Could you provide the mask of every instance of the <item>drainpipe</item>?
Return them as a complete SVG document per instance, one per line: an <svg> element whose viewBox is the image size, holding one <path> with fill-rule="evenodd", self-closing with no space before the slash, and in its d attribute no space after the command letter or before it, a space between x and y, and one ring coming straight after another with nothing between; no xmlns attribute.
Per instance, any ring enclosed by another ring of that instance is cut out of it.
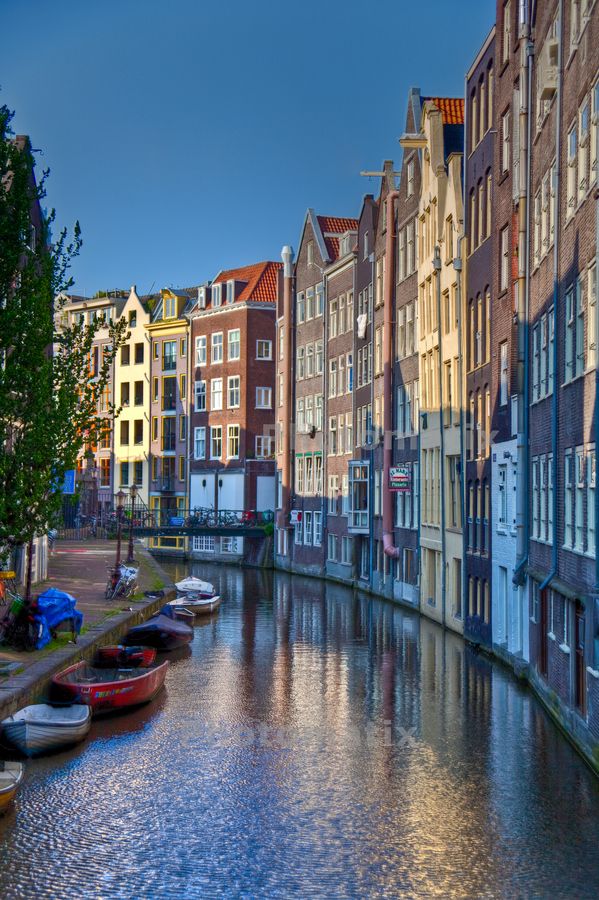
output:
<svg viewBox="0 0 599 900"><path fill-rule="evenodd" d="M439 364L438 369L439 391L440 456L439 482L440 486L441 530L441 553L442 557L441 588L442 610L442 624L446 625L446 520L445 497L445 453L443 403L443 369L442 336L441 282L441 274L442 266L440 249L437 244L434 249L433 266L436 273L436 296L439 344Z"/></svg>
<svg viewBox="0 0 599 900"><path fill-rule="evenodd" d="M599 271L599 127L597 127L596 156L598 169L595 195L596 205L596 262L595 331L595 353L596 357L595 378L595 401L594 414L595 448L595 472L597 456L599 452L599 316L597 312L599 308L599 281L596 276ZM599 491L596 483L595 490L595 592L599 595L599 556L597 536L597 530L599 519ZM595 629L599 624L596 620L593 624ZM553 381L557 384L555 371ZM596 666L598 660L593 660L593 665ZM557 343L556 338L554 330L554 343ZM554 485L554 494L557 492Z"/></svg>
<svg viewBox="0 0 599 900"><path fill-rule="evenodd" d="M279 519L279 528L289 529L289 521L291 493L291 431L294 425L295 415L293 400L291 370L293 358L292 353L292 307L293 285L293 249L286 244L281 251L283 263L283 319L284 341L283 404L286 409L283 421L283 438L282 455L283 459L281 472L282 490L282 498L281 513ZM290 545L288 541L288 557L290 554Z"/></svg>
<svg viewBox="0 0 599 900"><path fill-rule="evenodd" d="M557 529L559 505L558 500L558 336L559 272L560 227L559 218L559 203L561 176L561 131L562 117L561 100L563 0L560 0L558 18L558 77L556 103L556 170L554 190L554 211L553 286L553 389L551 407L552 433L552 464L553 492L552 505L553 509L552 558L551 570L539 587L539 591L545 590L557 574L558 568L558 548ZM599 426L595 418L595 430Z"/></svg>
<svg viewBox="0 0 599 900"><path fill-rule="evenodd" d="M521 28L522 47L521 51L520 106L520 148L518 224L519 231L518 246L519 264L518 283L518 404L517 463L518 483L516 514L517 530L517 560L512 581L516 585L521 586L525 583L529 544L529 474L528 470L529 452L529 317L530 291L530 220L529 209L531 158L531 129L532 71L534 46L530 40L530 27L525 21Z"/></svg>
<svg viewBox="0 0 599 900"><path fill-rule="evenodd" d="M400 558L401 549L394 546L392 506L392 495L389 489L389 480L392 457L393 436L392 431L393 393L392 378L393 350L393 290L394 282L395 234L394 202L399 196L397 189L387 193L386 202L387 231L386 236L385 261L384 327L383 333L384 395L384 419L383 423L384 433L383 481L381 488L383 503L383 546L385 554L394 559Z"/></svg>
<svg viewBox="0 0 599 900"><path fill-rule="evenodd" d="M371 360L370 379L370 388L371 408L370 415L367 419L369 458L368 479L369 501L369 532L370 536L369 547L369 586L372 591L374 576L374 438L373 421L374 399L374 343L373 338L375 327L374 314L375 298L375 248L370 255L372 292L369 298L370 322L370 338L373 352Z"/></svg>
<svg viewBox="0 0 599 900"><path fill-rule="evenodd" d="M457 242L457 249L456 256L453 261L453 265L457 279L457 295L456 299L458 320L457 324L458 338L459 406L460 456L460 516L462 528L461 592L460 600L462 621L463 621L466 607L466 592L467 588L466 565L466 549L467 545L465 524L466 520L465 513L465 487L466 461L465 452L464 429L463 367L462 332L462 274L463 270L462 255L462 248L463 236L459 236Z"/></svg>

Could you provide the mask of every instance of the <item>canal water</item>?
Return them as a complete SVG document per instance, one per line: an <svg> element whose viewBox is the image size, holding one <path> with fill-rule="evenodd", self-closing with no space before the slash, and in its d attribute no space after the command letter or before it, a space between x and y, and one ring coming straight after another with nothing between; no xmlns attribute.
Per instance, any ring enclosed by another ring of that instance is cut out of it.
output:
<svg viewBox="0 0 599 900"><path fill-rule="evenodd" d="M197 625L192 649L171 663L166 690L150 705L129 715L95 722L89 740L74 751L28 763L24 784L14 809L0 821L0 898L231 898L462 897L597 897L599 893L599 784L530 695L505 670L466 649L462 641L404 609L314 580L233 568L194 566L193 572L215 582L226 598L219 613Z"/></svg>

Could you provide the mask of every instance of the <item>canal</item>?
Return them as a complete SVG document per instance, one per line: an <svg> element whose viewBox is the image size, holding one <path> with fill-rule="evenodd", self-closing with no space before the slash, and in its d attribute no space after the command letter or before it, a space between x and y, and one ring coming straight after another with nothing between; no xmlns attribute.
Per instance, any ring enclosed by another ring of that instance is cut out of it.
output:
<svg viewBox="0 0 599 900"><path fill-rule="evenodd" d="M196 566L192 571L215 582L226 598L219 613L197 625L192 650L172 662L165 690L154 703L127 716L97 721L87 742L71 752L28 763L25 781L14 810L0 820L0 898L99 898L302 897L596 897L599 892L599 784L532 697L505 670L468 650L460 640L404 609L313 580L235 568ZM185 574L173 564L171 574Z"/></svg>

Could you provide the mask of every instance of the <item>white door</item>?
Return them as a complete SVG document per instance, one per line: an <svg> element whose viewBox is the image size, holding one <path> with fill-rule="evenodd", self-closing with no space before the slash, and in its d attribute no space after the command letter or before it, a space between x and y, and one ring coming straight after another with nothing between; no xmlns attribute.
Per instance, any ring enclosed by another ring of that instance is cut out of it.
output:
<svg viewBox="0 0 599 900"><path fill-rule="evenodd" d="M262 511L269 510L274 511L275 507L275 476L257 476L257 494L256 507L257 511Z"/></svg>

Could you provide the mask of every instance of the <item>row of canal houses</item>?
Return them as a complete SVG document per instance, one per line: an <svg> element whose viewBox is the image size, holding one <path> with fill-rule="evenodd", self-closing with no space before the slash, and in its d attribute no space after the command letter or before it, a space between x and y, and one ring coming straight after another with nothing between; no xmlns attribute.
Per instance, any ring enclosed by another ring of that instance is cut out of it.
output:
<svg viewBox="0 0 599 900"><path fill-rule="evenodd" d="M599 573L596 548L596 457L598 345L597 289L599 94L599 4L590 0L556 0L543 4L497 0L496 23L466 73L464 97L428 96L415 87L409 91L398 166L387 160L376 174L378 195L366 194L355 217L307 211L295 250L285 245L282 260L225 271L192 288L96 299L70 298L70 314L92 314L99 304L128 319L131 337L115 364L111 390L122 410L106 447L94 448L101 504L135 482L148 508L177 511L197 507L275 510L274 559L278 568L335 579L408 604L442 625L490 649L524 675L587 754L599 739ZM244 558L243 540L230 538L154 538L155 548L206 558Z"/></svg>

